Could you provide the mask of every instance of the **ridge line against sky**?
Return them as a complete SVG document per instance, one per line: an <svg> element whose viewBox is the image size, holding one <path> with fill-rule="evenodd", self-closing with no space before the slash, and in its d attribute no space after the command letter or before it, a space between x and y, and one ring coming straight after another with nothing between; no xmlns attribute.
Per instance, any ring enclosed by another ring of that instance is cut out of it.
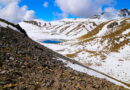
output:
<svg viewBox="0 0 130 90"><path fill-rule="evenodd" d="M37 18L42 19L46 21L50 21L65 18L85 18L92 17L93 15L101 13L103 11L110 12L114 12L112 11L118 10L122 8L125 8L130 9L129 0L0 0L0 18L6 19L6 20L17 23L24 20L31 20L35 18Z"/></svg>

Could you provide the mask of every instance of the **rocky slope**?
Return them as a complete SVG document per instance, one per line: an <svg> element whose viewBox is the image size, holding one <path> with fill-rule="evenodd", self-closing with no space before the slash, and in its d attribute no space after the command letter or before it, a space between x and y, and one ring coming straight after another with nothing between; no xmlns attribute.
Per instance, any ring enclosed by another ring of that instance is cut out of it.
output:
<svg viewBox="0 0 130 90"><path fill-rule="evenodd" d="M17 27L17 26L11 24L4 21L0 21L0 89L3 90L65 90L69 89L76 90L85 90L83 89L90 90L127 90L122 87L120 87L109 82L105 80L90 76L84 73L78 72L64 65L66 64L58 60L59 58L64 60L64 56L62 56L45 47L40 45L37 43L33 41L24 34L26 33L21 33Z"/></svg>

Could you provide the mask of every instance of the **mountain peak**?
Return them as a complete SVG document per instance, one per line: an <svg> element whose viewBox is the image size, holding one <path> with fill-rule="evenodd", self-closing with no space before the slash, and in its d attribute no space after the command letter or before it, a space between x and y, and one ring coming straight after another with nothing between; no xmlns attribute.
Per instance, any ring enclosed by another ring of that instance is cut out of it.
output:
<svg viewBox="0 0 130 90"><path fill-rule="evenodd" d="M119 12L119 14L120 17L125 17L130 16L130 11L128 9L124 8L123 8L117 12Z"/></svg>
<svg viewBox="0 0 130 90"><path fill-rule="evenodd" d="M110 12L107 12L105 11L97 15L95 15L91 18L103 19L107 19L108 20L115 19L124 18L128 17L126 18L130 17L130 10L126 9L127 8L123 8L119 10L114 10Z"/></svg>

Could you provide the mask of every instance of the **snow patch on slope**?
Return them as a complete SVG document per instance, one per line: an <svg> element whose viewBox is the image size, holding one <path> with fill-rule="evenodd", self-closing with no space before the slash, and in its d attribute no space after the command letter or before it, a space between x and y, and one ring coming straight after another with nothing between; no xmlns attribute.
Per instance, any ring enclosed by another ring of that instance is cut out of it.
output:
<svg viewBox="0 0 130 90"><path fill-rule="evenodd" d="M126 88L130 89L130 87L127 86L121 83L110 78L95 71L89 69L77 64L74 64L70 62L60 58L56 59L59 60L67 64L66 67L68 67L72 68L72 69L80 72L87 73L89 75L94 76L100 78L105 79L113 83L118 85L123 86Z"/></svg>
<svg viewBox="0 0 130 90"><path fill-rule="evenodd" d="M11 29L19 32L19 30L15 27L6 23L5 23L1 21L0 22L0 27L8 28L12 28Z"/></svg>

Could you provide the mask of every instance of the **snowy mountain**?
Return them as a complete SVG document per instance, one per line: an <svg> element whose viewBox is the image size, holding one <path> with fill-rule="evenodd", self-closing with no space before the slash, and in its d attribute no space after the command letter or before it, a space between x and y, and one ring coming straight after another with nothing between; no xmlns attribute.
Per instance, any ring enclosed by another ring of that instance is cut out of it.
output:
<svg viewBox="0 0 130 90"><path fill-rule="evenodd" d="M111 11L105 11L98 15L95 15L91 18L104 19L109 20L116 19L125 18L129 18L130 16L130 10L129 10L125 8L118 10L114 10L114 9Z"/></svg>
<svg viewBox="0 0 130 90"><path fill-rule="evenodd" d="M130 15L130 10L129 10L125 8L124 8L120 10L119 11L118 15L121 17L129 17Z"/></svg>
<svg viewBox="0 0 130 90"><path fill-rule="evenodd" d="M28 37L27 34L31 36L32 35L34 35L41 30L43 30L45 30L41 28L38 32L36 29L39 29L40 25L44 25L46 23L40 20L38 20L34 22L30 21L26 22L23 24L30 23L30 25L28 24L25 26L30 26L29 30L26 29L26 31L35 31L30 34L25 32L20 26L9 22L2 19L0 19L0 90L15 90L19 89L21 90L25 89L34 90L42 90L46 89L49 90L53 90L61 88L69 90L81 89L96 90L106 90L104 89L111 90L119 90L117 89L124 90L128 90L129 88L128 86L123 83L111 78L104 74L91 68L76 61L68 58L43 46L38 43L37 43ZM46 35L43 31L43 36ZM30 30L32 28L35 30ZM121 87L124 86L125 88Z"/></svg>
<svg viewBox="0 0 130 90"><path fill-rule="evenodd" d="M23 29L24 28L30 37L37 40L44 39L52 38L55 39L64 39L68 40L69 39L77 38L85 34L93 29L98 25L104 21L101 21L97 19L64 19L59 21L46 22L39 20L29 21L25 21L20 23L20 27L21 25ZM37 34L37 35L32 34L34 33ZM38 37L36 36L39 35L41 36ZM44 32L44 36L43 34ZM61 36L62 34L62 38Z"/></svg>
<svg viewBox="0 0 130 90"><path fill-rule="evenodd" d="M130 74L129 70L130 66L130 18L128 18L130 14L130 11L126 9L119 10L117 16L112 16L116 18L107 19L104 17L105 18L85 19L65 19L57 21L47 22L39 20L30 21L26 21L19 23L20 26L24 29L25 29L29 37L43 45L65 56L75 60L83 64L84 65L101 72L109 76L117 81L122 83L126 85L126 86L130 86ZM61 43L49 43L43 42L47 40L58 41Z"/></svg>
<svg viewBox="0 0 130 90"><path fill-rule="evenodd" d="M94 29L82 36L78 38L61 43L59 44L63 47L61 49L57 49L57 52L61 53L65 55L86 65L97 70L114 77L115 78L126 83L130 84L130 74L129 70L130 66L130 19L123 19L119 20L115 20L104 22L103 23L99 25Z"/></svg>

